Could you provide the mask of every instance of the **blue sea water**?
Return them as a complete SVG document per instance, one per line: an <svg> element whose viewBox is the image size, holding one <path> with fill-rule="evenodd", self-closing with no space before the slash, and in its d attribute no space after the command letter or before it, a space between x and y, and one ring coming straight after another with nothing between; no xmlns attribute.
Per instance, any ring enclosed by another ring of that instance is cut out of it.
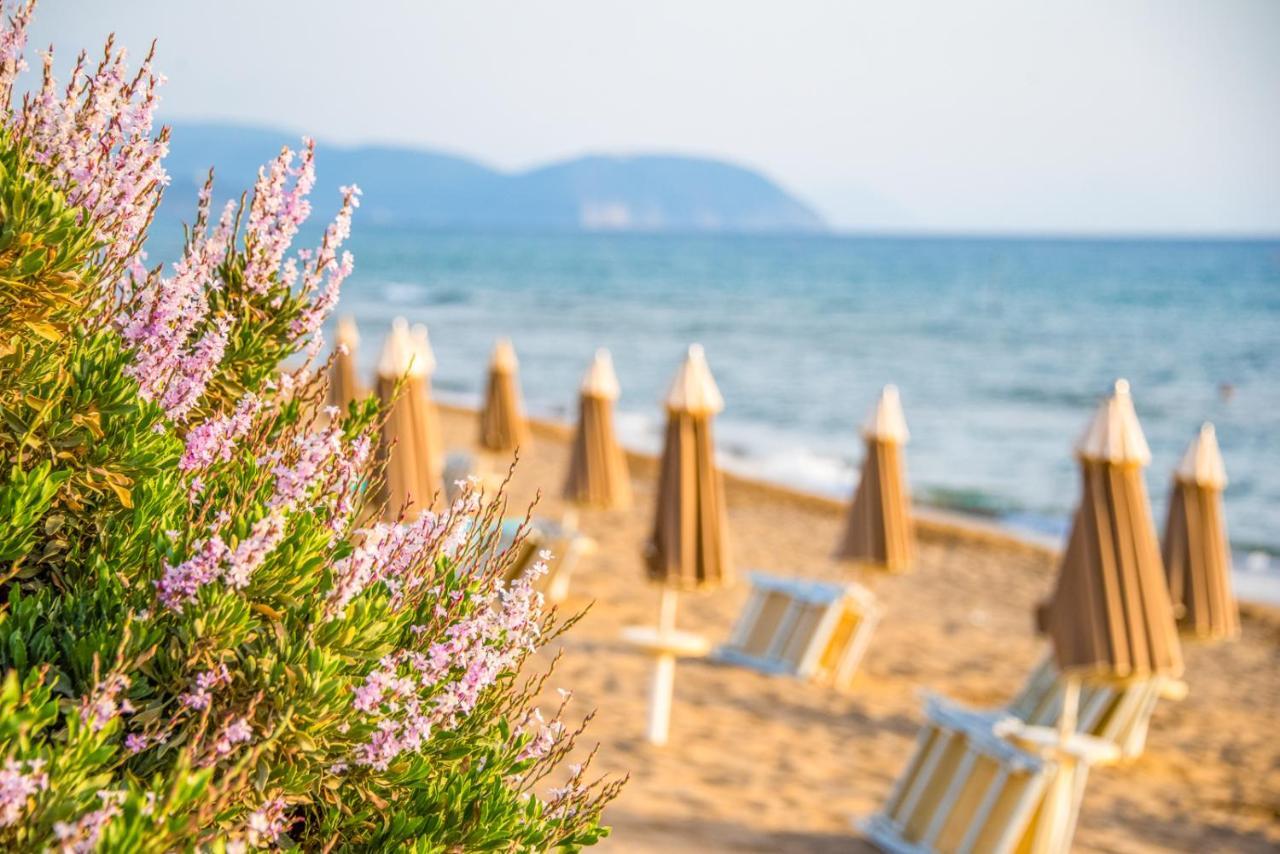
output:
<svg viewBox="0 0 1280 854"><path fill-rule="evenodd" d="M339 311L355 315L362 329L361 364L371 370L389 321L398 314L428 324L438 363L435 384L442 393L477 400L491 343L504 334L515 341L529 411L568 419L581 373L597 346L611 349L624 391L619 406L624 441L640 449L657 449L664 389L689 342L701 342L728 405L716 424L723 464L734 470L828 494L847 495L862 454L857 429L883 383L898 384L911 432L907 463L915 496L927 503L991 515L1021 529L1060 537L1078 493L1073 443L1115 377L1127 377L1154 457L1147 479L1158 523L1162 525L1170 472L1203 420L1215 422L1230 476L1225 509L1240 562L1264 568L1280 548L1280 242L1056 240L1045 239L698 236L563 234L464 234L361 227L353 240L358 269L345 287Z"/></svg>

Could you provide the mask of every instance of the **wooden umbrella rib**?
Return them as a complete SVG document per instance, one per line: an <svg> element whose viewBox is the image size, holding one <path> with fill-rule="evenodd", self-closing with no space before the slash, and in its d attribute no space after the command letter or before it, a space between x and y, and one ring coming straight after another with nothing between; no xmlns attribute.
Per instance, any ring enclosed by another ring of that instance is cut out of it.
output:
<svg viewBox="0 0 1280 854"><path fill-rule="evenodd" d="M1122 623L1127 639L1129 675L1145 672L1152 657L1148 636L1149 626L1142 616L1144 612L1140 582L1140 522L1131 511L1134 499L1133 490L1126 467L1121 465L1108 465L1108 479L1112 489L1111 511L1114 515L1117 576L1125 617Z"/></svg>

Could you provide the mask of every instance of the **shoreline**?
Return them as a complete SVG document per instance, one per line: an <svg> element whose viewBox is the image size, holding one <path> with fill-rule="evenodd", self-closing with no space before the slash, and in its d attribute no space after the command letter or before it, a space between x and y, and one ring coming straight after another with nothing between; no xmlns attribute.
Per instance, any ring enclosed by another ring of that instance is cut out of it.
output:
<svg viewBox="0 0 1280 854"><path fill-rule="evenodd" d="M1025 552L1045 560L1058 561L1062 548L1028 532L1023 532L983 516L922 504L913 500L912 507L917 533L922 540L957 540L979 545L989 545L1015 552ZM738 473L720 466L726 485L757 494L768 500L780 500L797 507L824 512L844 513L848 505L846 501L788 484ZM1232 572L1241 611L1257 608L1280 616L1280 588L1278 579L1266 579L1260 584L1239 584L1242 580L1262 576L1262 573L1243 573L1237 565ZM555 418L525 415L532 433L559 442L569 442L573 435L573 425ZM633 476L651 477L657 469L658 455L623 446ZM476 416L479 408L438 398L434 401L442 412L457 416Z"/></svg>
<svg viewBox="0 0 1280 854"><path fill-rule="evenodd" d="M1061 550L1044 543L1040 543L981 517L913 503L913 512L918 531L923 537L958 539L979 543L987 543L1014 550L1027 550L1046 557L1056 558ZM734 472L720 467L727 485L782 499L790 503L826 512L844 512L848 502L786 484ZM573 434L573 425L549 418L525 416L533 433L562 442L571 441ZM633 476L651 477L659 463L657 455L624 447ZM476 416L477 408L437 400L436 404L444 412L460 416Z"/></svg>

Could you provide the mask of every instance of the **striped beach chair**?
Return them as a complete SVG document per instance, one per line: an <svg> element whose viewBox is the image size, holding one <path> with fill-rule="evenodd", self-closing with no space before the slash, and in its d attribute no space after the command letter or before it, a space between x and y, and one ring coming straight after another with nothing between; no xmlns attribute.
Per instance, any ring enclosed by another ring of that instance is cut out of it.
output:
<svg viewBox="0 0 1280 854"><path fill-rule="evenodd" d="M1095 737L1116 745L1118 761L1129 761L1141 755L1144 749L1151 718L1159 700L1180 700L1185 696L1186 687L1183 681L1164 677L1155 678L1124 683L1085 683L1080 686L1077 732ZM1065 684L1051 658L1046 656L1031 674L1021 690L1002 711L1028 724L1057 728L1063 700Z"/></svg>
<svg viewBox="0 0 1280 854"><path fill-rule="evenodd" d="M712 658L723 662L749 667L766 673L788 675L845 689L851 682L880 617L881 609L871 592L857 583L835 583L777 577L757 572L749 575L752 591L727 643L717 649Z"/></svg>
<svg viewBox="0 0 1280 854"><path fill-rule="evenodd" d="M918 736L914 752L881 811L861 823L862 831L878 848L896 854L955 854L1025 852L1056 854L1069 851L1090 765L1113 758L1116 746L1087 736L1073 735L1064 744L1056 731L1029 725L1007 716L992 724L989 715L968 710L935 696L925 701L926 721Z"/></svg>
<svg viewBox="0 0 1280 854"><path fill-rule="evenodd" d="M1158 677L1124 683L1084 683L1080 687L1076 732L1114 744L1118 750L1114 761L1125 762L1138 758L1144 750L1151 717L1159 700L1181 700L1186 694L1186 684L1176 679ZM1032 672L1017 695L1002 708L968 711L975 725L986 728L1009 716L1029 725L1057 728L1066 686L1051 658L1046 656Z"/></svg>
<svg viewBox="0 0 1280 854"><path fill-rule="evenodd" d="M531 566L540 552L544 550L551 552L546 575L539 581L539 586L551 603L563 602L568 593L573 572L582 557L596 551L595 541L584 534L543 518L534 518L519 551L507 572L507 579L519 577ZM501 550L510 547L523 521L519 519L505 519L502 524L502 529L497 548Z"/></svg>

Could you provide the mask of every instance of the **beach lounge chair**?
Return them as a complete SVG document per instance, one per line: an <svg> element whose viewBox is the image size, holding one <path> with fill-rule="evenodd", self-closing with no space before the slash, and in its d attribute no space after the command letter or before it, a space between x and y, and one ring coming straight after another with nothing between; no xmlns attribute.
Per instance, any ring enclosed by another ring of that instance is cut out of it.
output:
<svg viewBox="0 0 1280 854"><path fill-rule="evenodd" d="M475 462L472 454L465 452L456 451L446 454L442 475L446 498L450 503L456 498L460 490L458 483L466 480L475 473Z"/></svg>
<svg viewBox="0 0 1280 854"><path fill-rule="evenodd" d="M594 540L581 532L545 518L535 518L507 575L508 580L518 577L532 564L540 551L547 549L552 555L547 574L539 581L539 587L551 603L561 602L567 596L573 571L582 557L595 552L596 544ZM447 455L444 471L447 498L451 502L459 491L456 483L472 476L475 457L467 452L455 452ZM522 520L517 518L503 519L499 539L495 546L498 552L509 548L514 540ZM485 491L497 489L502 479L494 475L481 481Z"/></svg>
<svg viewBox="0 0 1280 854"><path fill-rule="evenodd" d="M1056 731L1028 725L1006 715L993 725L988 714L971 712L937 697L925 698L926 722L918 735L915 751L881 811L861 823L862 830L877 847L890 852L944 852L948 854L1027 852L1056 853L1069 851L1090 765L1112 758L1116 751L1115 746L1087 736L1073 735L1064 743Z"/></svg>
<svg viewBox="0 0 1280 854"><path fill-rule="evenodd" d="M1115 744L1119 751L1117 760L1128 761L1140 756L1144 749L1150 720L1159 699L1180 700L1186 693L1185 682L1167 677L1156 677L1121 683L1082 684L1080 689L1077 731ZM1046 656L1031 674L1021 690L1002 711L1026 723L1048 727L1057 727L1066 685L1051 658Z"/></svg>
<svg viewBox="0 0 1280 854"><path fill-rule="evenodd" d="M540 551L547 550L552 554L547 573L539 582L539 587L551 603L561 602L567 596L573 571L582 556L592 553L596 547L595 541L580 532L569 529L545 519L534 519L522 544L520 551L507 574L508 580L518 577L532 565ZM508 519L503 521L501 534L497 547L500 551L509 547L514 540L522 519Z"/></svg>
<svg viewBox="0 0 1280 854"><path fill-rule="evenodd" d="M1097 738L1117 746L1116 761L1129 761L1141 755L1144 749L1150 719L1159 699L1181 700L1186 694L1185 682L1164 677L1121 683L1086 683L1080 686L1076 732ZM1053 728L1058 726L1066 686L1050 657L1046 657L1032 672L1020 691L1006 706L994 709L964 709L968 720L981 729L988 729L1003 720L1012 718L1030 725Z"/></svg>
<svg viewBox="0 0 1280 854"><path fill-rule="evenodd" d="M714 659L774 674L785 674L845 688L851 682L880 616L880 608L871 592L857 583L834 583L776 577L757 572L749 575L752 593L727 643L716 650Z"/></svg>
<svg viewBox="0 0 1280 854"><path fill-rule="evenodd" d="M466 480L471 477L478 477L481 487L487 495L492 496L498 491L507 475L507 470L484 470L476 456L466 451L455 451L446 455L443 472L444 487L446 499L451 502L459 493L458 482Z"/></svg>

